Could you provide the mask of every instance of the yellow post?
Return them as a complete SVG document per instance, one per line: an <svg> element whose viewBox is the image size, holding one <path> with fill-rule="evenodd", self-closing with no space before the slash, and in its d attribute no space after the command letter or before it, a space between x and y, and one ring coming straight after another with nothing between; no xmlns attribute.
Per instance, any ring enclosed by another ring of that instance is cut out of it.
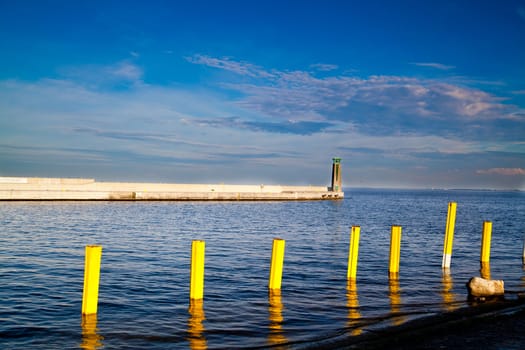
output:
<svg viewBox="0 0 525 350"><path fill-rule="evenodd" d="M402 230L401 226L392 226L391 231L390 255L389 274L391 278L397 278L399 271L400 252L401 234Z"/></svg>
<svg viewBox="0 0 525 350"><path fill-rule="evenodd" d="M273 240L271 263L269 279L269 284L268 286L270 290L275 289L281 289L282 274L283 268L284 257L285 249L285 240L277 238Z"/></svg>
<svg viewBox="0 0 525 350"><path fill-rule="evenodd" d="M350 243L349 250L348 262L347 279L356 279L357 268L358 258L359 245L360 235L360 226L352 226L351 231Z"/></svg>
<svg viewBox="0 0 525 350"><path fill-rule="evenodd" d="M205 241L199 240L193 240L192 243L191 272L190 270L190 300L196 300L203 299L204 285L204 275L205 253Z"/></svg>
<svg viewBox="0 0 525 350"><path fill-rule="evenodd" d="M85 259L84 282L83 289L82 312L83 315L95 314L97 313L100 270L102 247L97 245L89 245L85 247Z"/></svg>
<svg viewBox="0 0 525 350"><path fill-rule="evenodd" d="M490 263L488 262L481 262L480 273L481 278L490 280L491 278L491 274Z"/></svg>
<svg viewBox="0 0 525 350"><path fill-rule="evenodd" d="M481 249L481 260L480 258L481 263L489 263L490 261L491 240L492 226L492 222L488 221L484 221L483 226L482 240Z"/></svg>
<svg viewBox="0 0 525 350"><path fill-rule="evenodd" d="M453 241L455 224L457 203L451 201L448 205L448 210L446 228L443 253L442 266L443 269L448 269L450 268L452 252Z"/></svg>

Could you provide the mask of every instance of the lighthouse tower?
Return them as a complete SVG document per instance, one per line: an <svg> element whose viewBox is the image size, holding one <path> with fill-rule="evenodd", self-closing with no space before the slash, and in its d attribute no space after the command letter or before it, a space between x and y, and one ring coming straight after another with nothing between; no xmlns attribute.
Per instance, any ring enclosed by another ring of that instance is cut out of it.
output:
<svg viewBox="0 0 525 350"><path fill-rule="evenodd" d="M332 174L331 191L334 192L342 192L342 187L341 164L341 158L333 158L332 170Z"/></svg>

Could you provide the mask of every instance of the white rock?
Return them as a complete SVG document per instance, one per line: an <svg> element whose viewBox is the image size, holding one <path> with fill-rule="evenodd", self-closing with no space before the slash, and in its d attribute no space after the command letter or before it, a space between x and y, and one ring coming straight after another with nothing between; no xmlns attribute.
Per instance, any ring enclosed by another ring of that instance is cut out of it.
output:
<svg viewBox="0 0 525 350"><path fill-rule="evenodd" d="M499 296L504 294L504 280L491 280L485 279L478 277L472 277L467 284L469 295L476 297L482 297Z"/></svg>

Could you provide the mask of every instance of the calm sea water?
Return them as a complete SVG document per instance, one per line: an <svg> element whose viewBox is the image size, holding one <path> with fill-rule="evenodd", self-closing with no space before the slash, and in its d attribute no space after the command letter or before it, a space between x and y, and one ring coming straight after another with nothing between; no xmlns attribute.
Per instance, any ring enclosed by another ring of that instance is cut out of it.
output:
<svg viewBox="0 0 525 350"><path fill-rule="evenodd" d="M506 291L525 291L525 274L521 261L525 228L525 192L348 190L344 201L284 202L7 202L0 203L0 344L3 349L42 348L128 349L283 348L302 348L311 343L360 334L377 328L399 324L411 319L468 306L465 284L471 276L478 276L482 225L485 219L493 222L490 274L492 278L505 280ZM84 247L89 244L103 245L98 315L96 319L81 319L84 258ZM196 239L206 240L205 292L203 304L189 308L189 277L191 242ZM269 296L267 288L272 239L278 237L287 240L281 294ZM458 202L453 256L450 275L443 275L441 265L444 233L448 201ZM362 226L357 283L348 286L346 276L350 228L353 224ZM400 272L397 282L387 278L391 225L402 225Z"/></svg>

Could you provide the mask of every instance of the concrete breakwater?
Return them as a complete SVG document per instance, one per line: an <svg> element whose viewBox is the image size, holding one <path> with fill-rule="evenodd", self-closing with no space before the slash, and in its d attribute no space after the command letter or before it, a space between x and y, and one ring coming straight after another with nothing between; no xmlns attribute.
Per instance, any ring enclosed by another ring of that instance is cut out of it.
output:
<svg viewBox="0 0 525 350"><path fill-rule="evenodd" d="M1 177L0 178L0 200L4 201L19 200L126 200L130 201L155 200L190 201L223 200L228 201L249 200L331 200L344 198L344 193L339 191L333 192L330 187L314 186L248 185L206 184L173 184L151 183L99 182L92 179Z"/></svg>
<svg viewBox="0 0 525 350"><path fill-rule="evenodd" d="M333 158L331 187L313 186L247 185L205 184L173 184L151 183L105 182L98 182L93 179L71 178L0 177L0 201L27 200L93 200L134 201L157 200L182 201L235 201L274 200L330 200L343 199L341 169L340 164L341 158Z"/></svg>

